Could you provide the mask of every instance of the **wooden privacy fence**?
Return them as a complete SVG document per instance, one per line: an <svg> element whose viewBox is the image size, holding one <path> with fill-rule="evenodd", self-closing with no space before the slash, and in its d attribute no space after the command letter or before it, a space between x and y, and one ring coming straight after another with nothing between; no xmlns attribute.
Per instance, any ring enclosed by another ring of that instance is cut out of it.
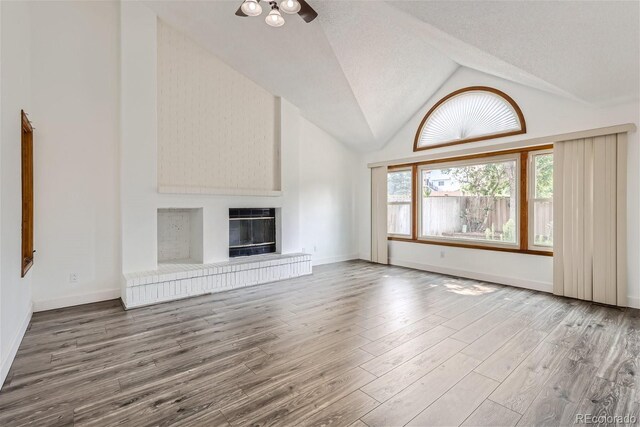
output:
<svg viewBox="0 0 640 427"><path fill-rule="evenodd" d="M448 235L456 233L483 233L485 229L493 226L494 233L503 233L505 225L511 217L510 199L506 197L444 196L433 196L422 199L423 225L422 234L434 236ZM410 204L390 203L388 207L388 229L401 233L409 233L411 229L410 218ZM553 209L551 201L538 201L534 207L535 213L533 218L535 234L541 236L551 236L552 232ZM486 209L487 213L486 220L483 214ZM479 219L484 219L482 223L478 223Z"/></svg>
<svg viewBox="0 0 640 427"><path fill-rule="evenodd" d="M537 201L534 205L534 234L541 237L545 235L545 242L553 235L553 201Z"/></svg>
<svg viewBox="0 0 640 427"><path fill-rule="evenodd" d="M493 232L502 233L504 224L510 219L510 198L500 197L450 196L445 197L428 197L423 200L423 234L432 235L439 235L455 233L462 233L483 232L487 228L493 227Z"/></svg>
<svg viewBox="0 0 640 427"><path fill-rule="evenodd" d="M387 209L387 229L389 233L394 234L409 235L411 232L411 225L410 221L411 213L411 203L389 203Z"/></svg>

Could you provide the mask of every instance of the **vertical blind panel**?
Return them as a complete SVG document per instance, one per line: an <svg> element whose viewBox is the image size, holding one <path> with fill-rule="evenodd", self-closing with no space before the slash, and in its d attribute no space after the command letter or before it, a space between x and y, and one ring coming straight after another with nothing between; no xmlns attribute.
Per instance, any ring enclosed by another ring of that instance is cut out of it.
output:
<svg viewBox="0 0 640 427"><path fill-rule="evenodd" d="M606 181L606 203L603 205L606 210L607 242L606 274L607 278L607 285L605 289L605 303L613 305L617 304L617 233L617 175L616 171L617 165L617 154L616 135L607 135L602 143L606 146L606 172L607 176Z"/></svg>
<svg viewBox="0 0 640 427"><path fill-rule="evenodd" d="M553 191L554 202L553 213L553 233L554 245L553 268L553 293L557 295L564 295L564 238L562 225L565 217L564 206L561 202L564 198L564 189L566 182L562 179L564 168L564 148L558 144L554 144Z"/></svg>
<svg viewBox="0 0 640 427"><path fill-rule="evenodd" d="M617 301L617 199L617 148L615 135L607 135L604 144L606 145L607 157L607 199L608 203L605 206L607 210L608 239L607 268L608 285L605 294L606 303L615 305Z"/></svg>
<svg viewBox="0 0 640 427"><path fill-rule="evenodd" d="M590 207L593 206L593 186L594 182L593 175L593 168L584 166L594 164L594 147L592 138L587 140L582 140L584 144L584 155L582 164L583 168L583 173L580 178L583 182L582 201L580 205L584 213L583 218L584 218L583 225L580 231L584 237L582 259L582 269L584 273L584 283L582 287L583 293L577 298L588 300L592 300L593 296L593 265L592 261L593 257L594 240L593 233L589 231L594 229L593 211Z"/></svg>
<svg viewBox="0 0 640 427"><path fill-rule="evenodd" d="M626 139L619 141L617 134L599 137L562 142L554 144L554 294L615 305L626 305L626 206Z"/></svg>
<svg viewBox="0 0 640 427"><path fill-rule="evenodd" d="M577 267L576 270L577 274L576 281L577 297L581 299L585 299L586 287L585 279L586 279L584 258L585 248L584 243L586 234L590 234L584 232L585 228L585 215L577 215L575 228L576 238L576 247L575 254ZM576 164L577 169L575 178L576 180L576 202L577 206L585 207L585 181L583 178L586 170L585 165L585 145L590 145L583 142L582 144L576 144L577 158L584 159ZM587 208L582 211L588 211Z"/></svg>
<svg viewBox="0 0 640 427"><path fill-rule="evenodd" d="M569 206L572 207L576 206L577 190L576 183L577 164L569 159L576 159L576 144L571 143L566 146L567 155L565 156L566 164L566 179L567 187L565 193L568 198ZM567 250L567 260L574 260L576 247L575 242L576 231L575 227L577 216L577 212L575 208L565 209L566 218L564 232L565 236L564 241L568 243ZM576 298L578 293L577 288L577 270L578 266L576 262L572 262L565 265L565 284L567 296Z"/></svg>
<svg viewBox="0 0 640 427"><path fill-rule="evenodd" d="M616 261L617 281L617 305L623 306L627 306L627 133L617 134L617 201L617 228L616 233L617 257Z"/></svg>
<svg viewBox="0 0 640 427"><path fill-rule="evenodd" d="M371 258L372 262L384 264L388 263L387 223L387 166L371 168Z"/></svg>

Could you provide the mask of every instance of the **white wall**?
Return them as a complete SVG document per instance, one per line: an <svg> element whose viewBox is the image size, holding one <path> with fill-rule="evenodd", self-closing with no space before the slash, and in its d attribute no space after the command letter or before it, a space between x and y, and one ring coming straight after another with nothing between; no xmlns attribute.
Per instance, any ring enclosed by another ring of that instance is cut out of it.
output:
<svg viewBox="0 0 640 427"><path fill-rule="evenodd" d="M2 131L3 127L2 104L1 100L2 98L2 87L4 83L2 79L2 23L2 7L0 4L0 179L2 174L2 148L3 136ZM2 312L3 314L2 305L2 246L0 242L0 384L4 382L5 377L4 370L4 354L2 348ZM2 189L0 183L0 234L1 236L2 224Z"/></svg>
<svg viewBox="0 0 640 427"><path fill-rule="evenodd" d="M469 144L465 144L463 148L488 146L493 144L627 123L638 123L640 104L634 103L605 108L598 108L556 96L463 67L457 70L454 74L425 105L389 142L382 150L364 156L359 167L359 252L362 259L370 259L370 172L366 166L368 162L388 160L422 155L426 152L413 153L412 148L414 136L421 119L431 106L445 95L457 89L474 85L483 85L495 87L509 94L521 106L527 125L527 134ZM496 282L541 289L551 290L552 280L552 261L550 257L506 253L431 245L390 242L390 257L393 263L431 270L463 275ZM640 155L638 133L629 134L628 179L628 230L629 298L630 304L636 307L640 306L640 265L637 261L640 257L639 199L640 193ZM455 154L460 147L453 146L429 151Z"/></svg>
<svg viewBox="0 0 640 427"><path fill-rule="evenodd" d="M354 165L358 163L356 155L325 132L307 120L302 118L300 122L300 143L299 147L300 171L299 189L300 197L300 227L303 231L301 237L301 245L304 251L313 255L314 264L328 263L357 258L355 235L355 201L356 195Z"/></svg>
<svg viewBox="0 0 640 427"><path fill-rule="evenodd" d="M205 263L228 260L228 209L232 207L269 207L282 208L282 235L281 248L284 253L299 252L303 247L312 254L312 246L319 248L313 259L320 262L332 259L342 259L356 254L354 206L346 196L352 194L351 184L340 185L339 180L346 175L337 175L331 160L349 172L354 169L356 156L338 141L311 125L301 116L297 108L282 99L275 115L280 120L281 144L281 178L282 194L277 196L226 196L183 194L158 194L157 189L157 95L156 91L157 73L157 19L155 13L141 3L123 3L121 7L121 96L122 148L120 154L121 163L122 269L124 273L151 270L157 268L157 208L202 208L204 241L203 259ZM326 194L336 205L302 200L306 191L314 191L322 197ZM321 217L323 230L327 233L334 230L343 231L340 235L318 234L318 225L305 220L306 213ZM302 182L308 169L313 180L327 182L328 186L319 190L307 181L305 187ZM313 203L313 212L304 210L307 203ZM326 150L321 158L316 158L321 150Z"/></svg>
<svg viewBox="0 0 640 427"><path fill-rule="evenodd" d="M36 254L33 278L33 297L35 311L118 297L120 264L118 175L119 111L119 2L30 2L31 24L31 76L33 99L32 115L35 125L35 243ZM70 283L71 272L77 274L77 283Z"/></svg>
<svg viewBox="0 0 640 427"><path fill-rule="evenodd" d="M0 84L1 102L0 190L0 376L0 386L4 381L31 316L31 288L34 266L25 277L21 278L21 123L20 109L31 112L32 105L31 100L30 57L29 53L30 25L28 4L18 2L0 2L1 17L0 28L1 33Z"/></svg>
<svg viewBox="0 0 640 427"><path fill-rule="evenodd" d="M158 204L157 184L156 105L157 57L156 28L157 17L140 3L121 3L120 36L121 66L120 71L121 86L120 91L120 121L121 125L120 162L121 240L121 259L123 272L143 271L156 268L157 245L140 248L137 242L147 242L155 236L157 229L156 215Z"/></svg>
<svg viewBox="0 0 640 427"><path fill-rule="evenodd" d="M299 160L300 150L300 131L302 119L297 108L282 98L280 111L281 147L281 181L285 188L282 195L284 208L280 215L280 229L281 235L288 236L286 241L280 241L280 250L284 253L291 253L300 251L302 247L300 237L301 232L300 215L300 190L299 177L301 168Z"/></svg>

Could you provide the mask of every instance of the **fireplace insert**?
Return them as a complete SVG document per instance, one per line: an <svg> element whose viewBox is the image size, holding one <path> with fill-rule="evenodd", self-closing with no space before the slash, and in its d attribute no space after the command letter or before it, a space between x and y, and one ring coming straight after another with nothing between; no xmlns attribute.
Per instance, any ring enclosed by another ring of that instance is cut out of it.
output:
<svg viewBox="0 0 640 427"><path fill-rule="evenodd" d="M233 257L246 256L276 252L276 221L274 208L231 208L229 211L229 257Z"/></svg>

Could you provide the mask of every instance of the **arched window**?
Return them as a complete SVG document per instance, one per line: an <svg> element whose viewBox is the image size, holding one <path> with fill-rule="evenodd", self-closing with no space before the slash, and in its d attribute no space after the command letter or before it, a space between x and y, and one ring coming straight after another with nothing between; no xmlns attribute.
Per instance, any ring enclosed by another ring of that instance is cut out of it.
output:
<svg viewBox="0 0 640 427"><path fill-rule="evenodd" d="M475 86L461 89L451 93L440 100L430 109L423 119L418 129L414 142L414 151L440 147L457 144L526 133L526 126L524 117L520 109L513 99L506 94L496 89L482 86Z"/></svg>

